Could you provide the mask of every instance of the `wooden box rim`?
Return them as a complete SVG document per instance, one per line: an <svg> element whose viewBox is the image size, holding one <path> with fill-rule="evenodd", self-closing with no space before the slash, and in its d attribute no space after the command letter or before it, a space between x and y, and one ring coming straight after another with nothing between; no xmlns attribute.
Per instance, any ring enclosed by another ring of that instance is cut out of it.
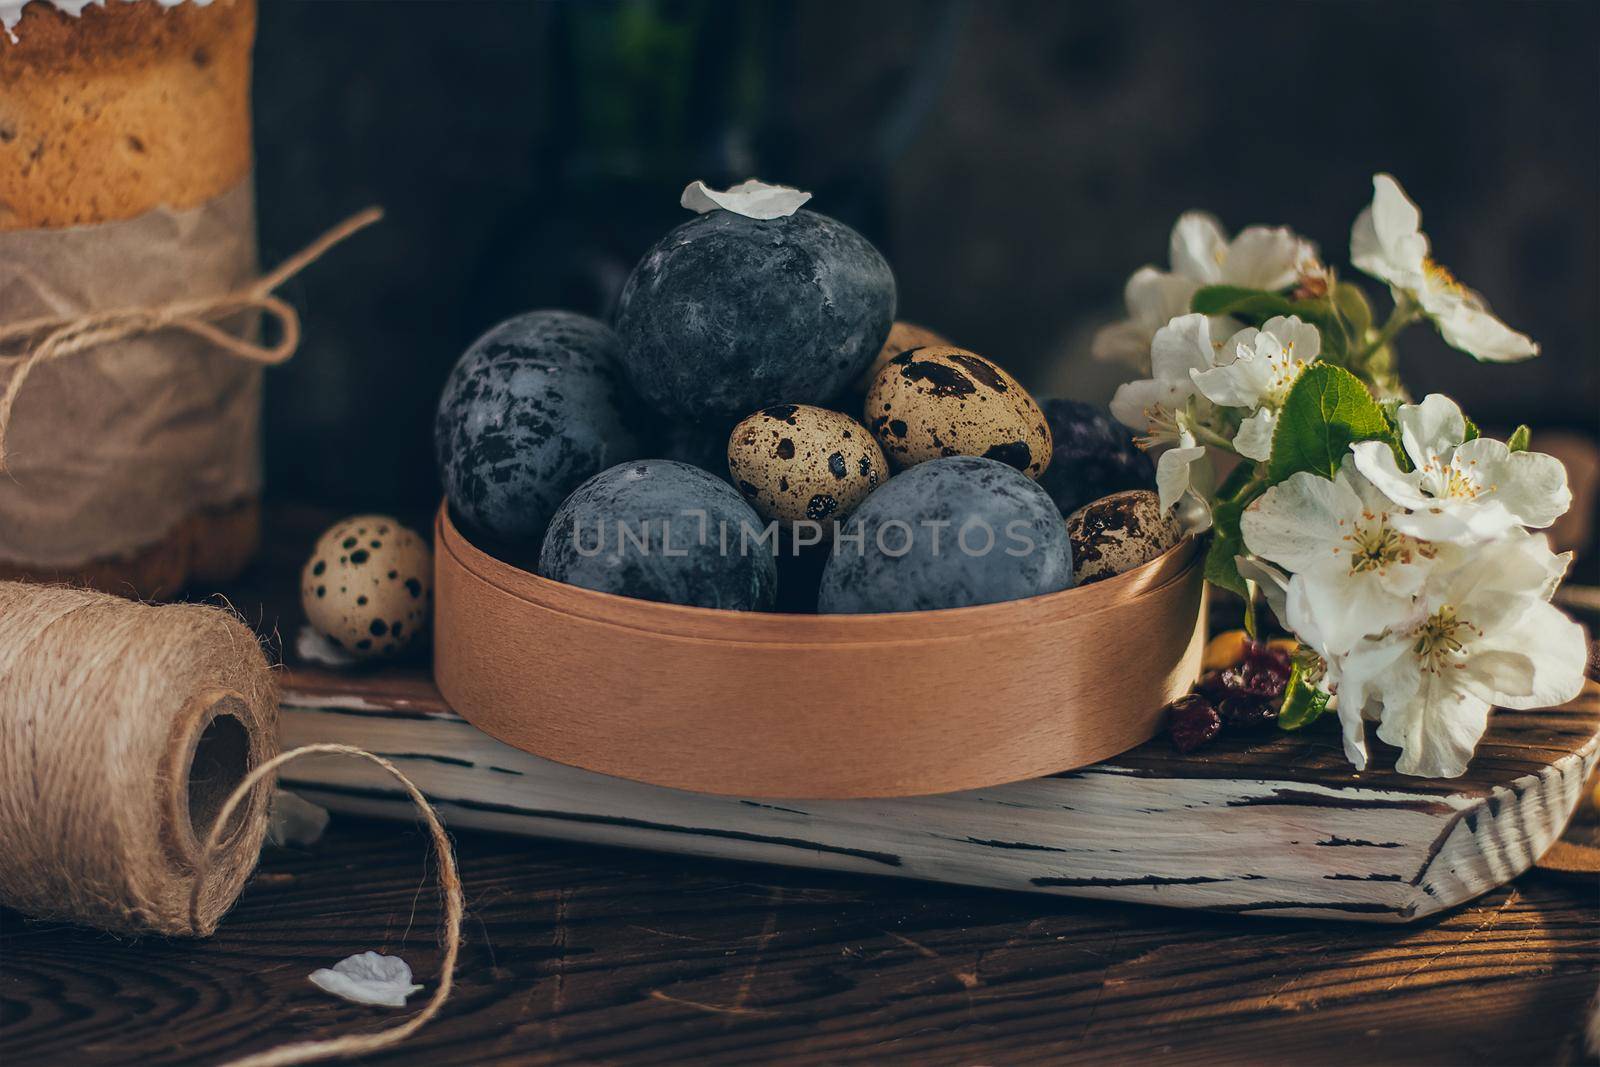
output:
<svg viewBox="0 0 1600 1067"><path fill-rule="evenodd" d="M1191 537L1143 566L1102 582L1017 601L933 611L855 615L797 615L688 607L632 599L554 582L493 557L466 539L442 504L435 521L435 682L451 707L481 730L519 748L558 762L657 785L726 795L796 798L884 797L943 793L1033 778L1098 762L1148 740L1161 726L1163 705L1187 690L1197 673L1204 639L1201 553Z"/></svg>

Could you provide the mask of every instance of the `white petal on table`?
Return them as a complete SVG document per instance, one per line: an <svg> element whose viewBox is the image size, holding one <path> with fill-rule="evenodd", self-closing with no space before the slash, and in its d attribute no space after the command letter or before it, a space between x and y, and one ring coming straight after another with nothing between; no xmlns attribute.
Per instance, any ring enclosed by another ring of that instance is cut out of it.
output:
<svg viewBox="0 0 1600 1067"><path fill-rule="evenodd" d="M370 951L345 958L330 969L319 969L309 976L310 982L329 993L355 1003L403 1008L408 996L422 989L422 985L413 983L412 971L403 959Z"/></svg>

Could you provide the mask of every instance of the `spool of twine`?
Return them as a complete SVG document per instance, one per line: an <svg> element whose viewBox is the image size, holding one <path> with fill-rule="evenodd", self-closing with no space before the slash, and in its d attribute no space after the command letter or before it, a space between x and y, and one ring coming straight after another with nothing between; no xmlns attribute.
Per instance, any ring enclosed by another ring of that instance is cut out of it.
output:
<svg viewBox="0 0 1600 1067"><path fill-rule="evenodd" d="M278 754L276 688L264 654L252 631L227 611L203 605L148 605L89 590L0 582L0 903L35 918L63 920L117 932L209 936L238 897L255 865L265 835L276 768L306 755L341 754L370 761L397 779L418 808L436 851L444 913L440 978L426 1005L409 1019L377 1031L287 1044L236 1060L230 1067L277 1067L360 1055L402 1042L437 1015L451 994L465 903L449 839L435 811L412 782L389 761L349 745L317 744Z"/></svg>
<svg viewBox="0 0 1600 1067"><path fill-rule="evenodd" d="M272 675L254 633L227 612L201 605L145 605L89 590L0 582L0 903L37 918L66 920L112 931L187 936L207 936L236 899L255 864L267 826L271 782L260 780L222 825L218 819L233 789L277 753L276 694ZM217 844L208 857L203 842L214 833Z"/></svg>

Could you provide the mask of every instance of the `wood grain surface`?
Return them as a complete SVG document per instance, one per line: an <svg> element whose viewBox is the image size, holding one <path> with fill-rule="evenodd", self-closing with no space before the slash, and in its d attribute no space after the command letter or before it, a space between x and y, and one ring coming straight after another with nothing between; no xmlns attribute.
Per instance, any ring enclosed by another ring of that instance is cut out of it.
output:
<svg viewBox="0 0 1600 1067"><path fill-rule="evenodd" d="M1053 898L649 854L468 832L456 836L470 912L456 995L440 1019L382 1062L427 1064L840 1063L970 1064L1168 1062L1178 1064L1581 1064L1583 1017L1600 981L1600 920L1594 875L1532 872L1458 910L1402 928L1188 913L1127 904ZM343 1004L308 985L308 972L368 948L403 955L430 989L436 981L438 906L425 837L409 825L336 816L327 837L309 850L270 850L240 904L209 941L134 941L0 913L0 1065L209 1063L283 1041L379 1027L397 1013ZM296 684L343 705L378 686L384 707L428 715L444 710L420 665L368 677L296 669ZM1293 754L1311 767L1333 759L1332 739L1311 736L1209 750L1200 762L1228 775ZM266 566L233 599L265 632L291 633L295 622ZM1510 733L1496 758L1518 761L1554 739ZM285 536L282 512L266 555L293 561L308 544ZM1134 755L1154 770L1172 759L1155 745ZM314 537L316 520L302 516L288 526Z"/></svg>
<svg viewBox="0 0 1600 1067"><path fill-rule="evenodd" d="M880 1063L963 1064L1167 1062L1181 1064L1505 1064L1582 1062L1580 1022L1600 976L1600 927L1593 882L1533 874L1437 921L1401 928L1192 915L1135 906L857 879L807 871L707 862L467 833L457 837L470 911L457 993L443 1015L401 1050L371 1062L434 1064L549 1063ZM311 987L308 972L369 948L403 955L430 989L436 979L438 905L424 837L409 827L341 818L312 851L271 851L240 905L208 942L128 941L0 914L0 1061L11 1067L39 1064L208 1063L293 1038L375 1028L398 1013L346 1005Z"/></svg>

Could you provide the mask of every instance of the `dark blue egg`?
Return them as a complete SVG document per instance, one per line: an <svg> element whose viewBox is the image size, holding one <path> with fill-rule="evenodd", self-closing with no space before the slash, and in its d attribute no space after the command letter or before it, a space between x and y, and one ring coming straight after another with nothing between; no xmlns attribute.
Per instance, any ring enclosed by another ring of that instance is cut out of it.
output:
<svg viewBox="0 0 1600 1067"><path fill-rule="evenodd" d="M547 578L594 590L658 602L739 610L764 610L774 603L777 578L773 554L774 533L729 484L701 469L672 460L648 459L615 466L588 479L567 498L552 519L540 553L538 572Z"/></svg>
<svg viewBox="0 0 1600 1067"><path fill-rule="evenodd" d="M754 410L780 402L823 405L844 391L872 361L888 334L895 313L895 285L891 271L879 252L857 232L834 219L804 210L782 219L757 220L719 209L677 227L644 255L621 294L617 322L628 380L643 399L671 417L693 420L740 418Z"/></svg>
<svg viewBox="0 0 1600 1067"><path fill-rule="evenodd" d="M1054 441L1050 464L1038 482L1049 493L1064 517L1086 504L1119 491L1155 488L1154 463L1134 442L1131 431L1115 420L1106 409L1090 403L1067 399L1047 399L1040 402Z"/></svg>
<svg viewBox="0 0 1600 1067"><path fill-rule="evenodd" d="M818 611L825 613L870 613L942 609L1006 601L1059 591L1073 585L1071 551L1065 524L1049 495L1027 476L1007 464L979 457L955 456L923 462L894 477L870 495L841 529L822 579Z"/></svg>
<svg viewBox="0 0 1600 1067"><path fill-rule="evenodd" d="M730 482L727 456L728 440L733 424L727 420L698 424L660 420L650 438L650 446L647 450L650 454L696 466Z"/></svg>
<svg viewBox="0 0 1600 1067"><path fill-rule="evenodd" d="M440 399L435 420L435 456L453 512L473 531L514 547L540 538L560 502L585 478L637 454L616 363L620 348L613 330L592 318L564 311L534 311L503 322L475 341L451 371Z"/></svg>

